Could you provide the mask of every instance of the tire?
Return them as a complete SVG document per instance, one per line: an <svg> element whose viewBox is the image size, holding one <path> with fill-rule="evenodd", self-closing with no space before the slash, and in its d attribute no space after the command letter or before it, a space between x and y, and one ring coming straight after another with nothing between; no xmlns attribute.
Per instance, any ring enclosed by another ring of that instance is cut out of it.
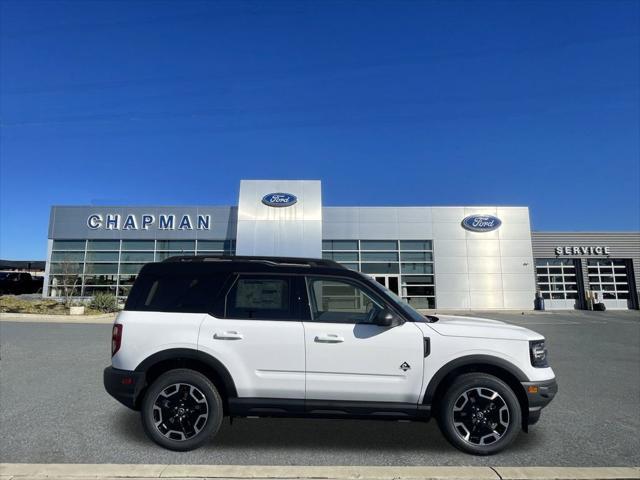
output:
<svg viewBox="0 0 640 480"><path fill-rule="evenodd" d="M491 375L482 373L468 373L457 377L446 391L439 405L438 421L442 433L453 446L467 453L478 455L492 455L502 450L512 443L521 429L522 415L520 404L514 392L505 382Z"/></svg>
<svg viewBox="0 0 640 480"><path fill-rule="evenodd" d="M223 403L217 390L210 380L199 372L188 369L175 369L162 374L147 390L142 401L141 412L142 424L147 435L156 443L168 449L176 451L188 451L201 447L219 431L223 417Z"/></svg>

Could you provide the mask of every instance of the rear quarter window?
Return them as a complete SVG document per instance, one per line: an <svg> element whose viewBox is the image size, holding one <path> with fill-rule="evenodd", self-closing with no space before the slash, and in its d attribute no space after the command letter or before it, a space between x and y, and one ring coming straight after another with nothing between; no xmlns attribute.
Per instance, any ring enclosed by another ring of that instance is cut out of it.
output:
<svg viewBox="0 0 640 480"><path fill-rule="evenodd" d="M137 279L127 300L125 310L142 311L175 312L207 313L218 296L226 278L226 275L142 275Z"/></svg>

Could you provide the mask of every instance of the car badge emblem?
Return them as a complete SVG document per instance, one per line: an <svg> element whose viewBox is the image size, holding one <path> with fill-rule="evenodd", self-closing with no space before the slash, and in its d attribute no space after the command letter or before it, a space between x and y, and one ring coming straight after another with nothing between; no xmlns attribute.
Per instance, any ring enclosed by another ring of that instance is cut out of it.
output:
<svg viewBox="0 0 640 480"><path fill-rule="evenodd" d="M406 362L404 362L404 363L400 365L400 369L406 372L408 370L411 368L409 364Z"/></svg>

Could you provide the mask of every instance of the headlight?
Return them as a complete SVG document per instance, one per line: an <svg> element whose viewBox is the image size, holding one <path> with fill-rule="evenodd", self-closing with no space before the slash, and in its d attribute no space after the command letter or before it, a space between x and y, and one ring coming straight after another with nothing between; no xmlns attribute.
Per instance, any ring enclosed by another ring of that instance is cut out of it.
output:
<svg viewBox="0 0 640 480"><path fill-rule="evenodd" d="M547 350L545 344L545 340L537 340L535 341L530 341L529 344L530 357L532 366L540 368L548 367L548 359Z"/></svg>

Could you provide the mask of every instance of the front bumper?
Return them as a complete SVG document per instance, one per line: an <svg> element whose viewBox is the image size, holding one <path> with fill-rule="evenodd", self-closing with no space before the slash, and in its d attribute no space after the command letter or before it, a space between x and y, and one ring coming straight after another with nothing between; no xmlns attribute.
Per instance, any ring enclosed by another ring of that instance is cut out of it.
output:
<svg viewBox="0 0 640 480"><path fill-rule="evenodd" d="M103 376L104 385L107 392L113 397L129 408L136 410L139 406L137 401L140 394L145 385L145 374L141 372L122 370L111 367L107 367L104 371Z"/></svg>
<svg viewBox="0 0 640 480"><path fill-rule="evenodd" d="M542 408L546 407L552 401L558 390L557 380L554 378L550 380L533 382L521 382L526 393L528 401L528 416L527 425L533 425L539 420Z"/></svg>

